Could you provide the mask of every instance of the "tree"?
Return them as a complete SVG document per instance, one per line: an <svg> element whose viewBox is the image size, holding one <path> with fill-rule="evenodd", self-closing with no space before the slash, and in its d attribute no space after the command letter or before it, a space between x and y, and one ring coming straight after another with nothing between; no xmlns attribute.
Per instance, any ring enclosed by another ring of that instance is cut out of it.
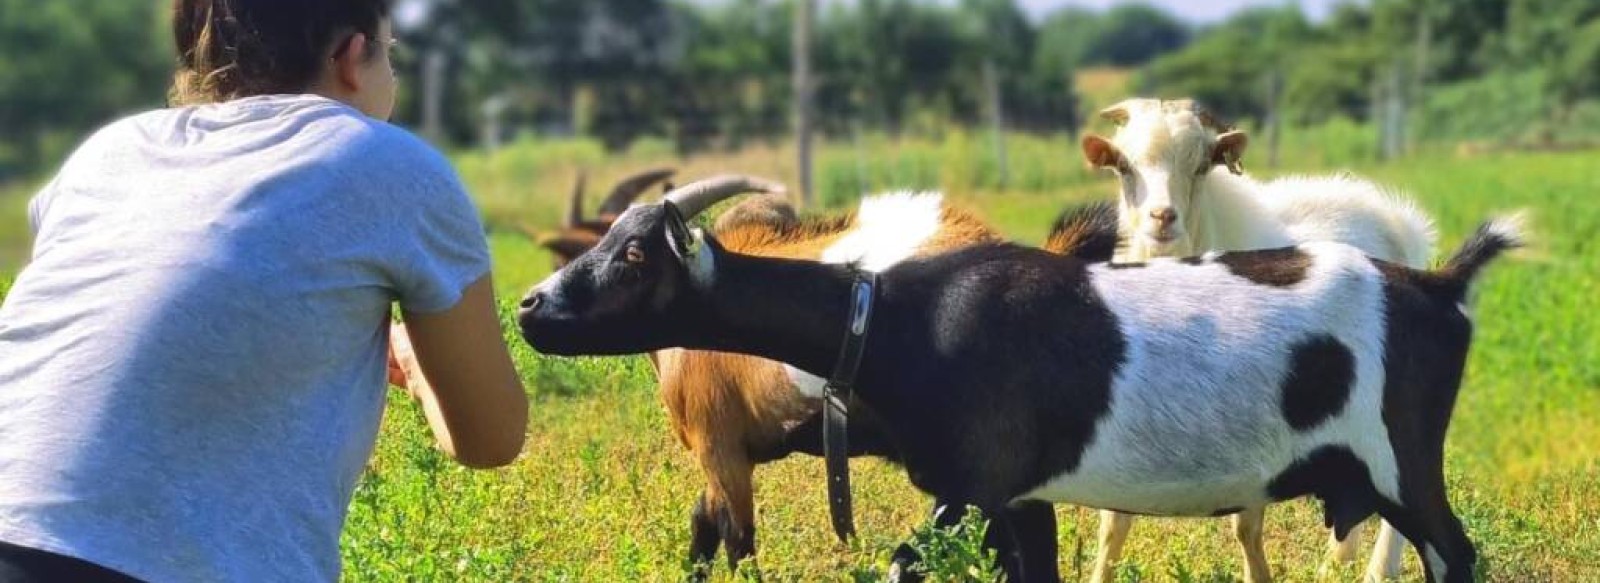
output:
<svg viewBox="0 0 1600 583"><path fill-rule="evenodd" d="M155 2L112 0L68 2L39 2L28 0L0 0L0 178L37 170L39 166L60 155L87 130L136 109L159 107L163 103L174 59L169 38L160 33L163 13Z"/></svg>
<svg viewBox="0 0 1600 583"><path fill-rule="evenodd" d="M1600 98L1600 3L1580 0L1512 0L1507 12L1504 48L1499 60L1501 68L1518 69L1538 69L1546 72L1546 87L1557 111L1551 113L1558 117L1581 100Z"/></svg>
<svg viewBox="0 0 1600 583"><path fill-rule="evenodd" d="M586 129L602 138L610 147L619 148L639 135L660 132L664 106L641 88L662 84L675 30L671 11L663 0L421 0L429 3L432 20L417 28L447 30L458 42L444 43L457 70L451 80L460 84L456 97L471 104L460 108L470 111L491 100L505 100L548 132L570 134ZM587 117L580 117L579 96L583 92L595 101Z"/></svg>
<svg viewBox="0 0 1600 583"><path fill-rule="evenodd" d="M1141 79L1141 85L1162 95L1198 99L1219 115L1230 119L1253 118L1262 126L1293 109L1291 104L1304 88L1296 85L1299 70L1312 65L1302 52L1315 46L1316 34L1297 6L1251 8L1206 31L1183 50L1157 59L1146 68Z"/></svg>
<svg viewBox="0 0 1600 583"><path fill-rule="evenodd" d="M1141 65L1160 55L1182 48L1189 42L1189 33L1185 26L1163 11L1145 4L1120 4L1106 13L1098 19L1098 26L1085 50L1083 57L1084 64L1100 64L1118 66L1130 66Z"/></svg>

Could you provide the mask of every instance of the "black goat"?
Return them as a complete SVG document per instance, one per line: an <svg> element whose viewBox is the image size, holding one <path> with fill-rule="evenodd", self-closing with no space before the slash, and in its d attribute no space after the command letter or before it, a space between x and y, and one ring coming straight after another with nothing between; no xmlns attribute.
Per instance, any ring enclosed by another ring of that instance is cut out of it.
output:
<svg viewBox="0 0 1600 583"><path fill-rule="evenodd" d="M1520 243L1511 221L1486 223L1439 271L1418 271L1370 259L1351 247L1331 243L1128 265L1098 264L1011 244L985 244L900 263L882 271L856 394L877 416L914 484L951 510L976 505L992 519L991 540L1011 581L1057 581L1052 502L1158 515L1205 516L1310 494L1323 499L1329 523L1341 533L1376 511L1414 542L1433 581L1471 581L1476 554L1446 498L1442 465L1445 436L1470 342L1471 323L1460 306L1475 273L1501 252ZM523 301L519 321L525 340L544 354L614 355L677 347L744 353L785 362L817 376L828 375L838 357L857 273L849 266L738 255L684 223L710 203L694 196L668 196L663 203L630 209L596 247L538 286Z"/></svg>

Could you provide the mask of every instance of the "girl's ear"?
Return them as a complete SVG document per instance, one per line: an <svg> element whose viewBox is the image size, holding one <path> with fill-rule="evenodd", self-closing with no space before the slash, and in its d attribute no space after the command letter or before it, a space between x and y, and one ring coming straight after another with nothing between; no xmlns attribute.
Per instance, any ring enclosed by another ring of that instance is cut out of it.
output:
<svg viewBox="0 0 1600 583"><path fill-rule="evenodd" d="M368 36L363 33L356 33L347 38L336 47L331 58L334 76L337 82L341 85L340 89L351 92L358 92L362 89L361 68L369 59Z"/></svg>

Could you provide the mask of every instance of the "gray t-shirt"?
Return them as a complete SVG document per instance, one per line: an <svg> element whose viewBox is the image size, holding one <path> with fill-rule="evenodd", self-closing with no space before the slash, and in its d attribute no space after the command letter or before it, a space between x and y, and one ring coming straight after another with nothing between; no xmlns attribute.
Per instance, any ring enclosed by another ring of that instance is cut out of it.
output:
<svg viewBox="0 0 1600 583"><path fill-rule="evenodd" d="M356 481L372 451L384 403L388 316L395 300L407 311L430 314L455 306L465 287L489 272L489 258L478 214L446 160L411 134L326 98L304 95L259 97L217 105L156 111L116 122L83 143L30 206L36 235L33 255L0 309L0 541L72 556L151 581L337 581L339 574L339 535Z"/></svg>

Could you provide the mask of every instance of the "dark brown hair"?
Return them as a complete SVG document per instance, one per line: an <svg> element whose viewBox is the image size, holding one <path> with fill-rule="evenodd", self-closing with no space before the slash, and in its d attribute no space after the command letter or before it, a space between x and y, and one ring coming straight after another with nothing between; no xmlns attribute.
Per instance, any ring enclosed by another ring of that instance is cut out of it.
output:
<svg viewBox="0 0 1600 583"><path fill-rule="evenodd" d="M362 33L375 39L381 21L389 16L393 0L173 0L172 25L178 56L177 68L169 98L174 105L213 103L249 96L304 91L314 82L335 43L342 42L351 34Z"/></svg>

